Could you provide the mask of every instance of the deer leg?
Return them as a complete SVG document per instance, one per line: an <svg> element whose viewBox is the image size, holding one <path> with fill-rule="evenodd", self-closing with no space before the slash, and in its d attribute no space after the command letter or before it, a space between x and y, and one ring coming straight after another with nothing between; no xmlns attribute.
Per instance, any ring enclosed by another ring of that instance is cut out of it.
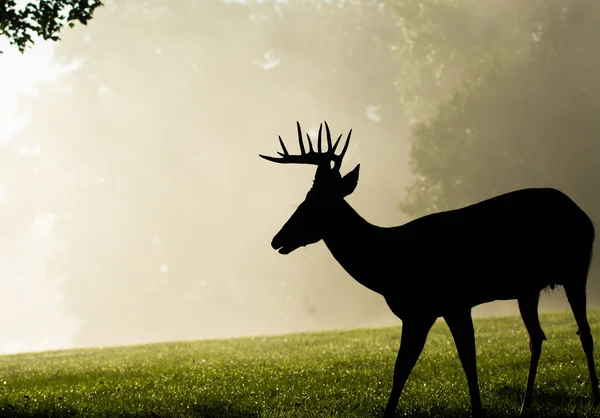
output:
<svg viewBox="0 0 600 418"><path fill-rule="evenodd" d="M401 340L400 346L394 369L392 390L384 413L384 418L390 418L394 417L396 408L402 391L405 384L424 347L427 335L433 324L436 318L431 318L407 319L403 320Z"/></svg>
<svg viewBox="0 0 600 418"><path fill-rule="evenodd" d="M482 408L477 374L475 340L473 324L470 309L443 316L454 338L458 355L463 367L467 380L471 403L472 415L479 418L482 414Z"/></svg>
<svg viewBox="0 0 600 418"><path fill-rule="evenodd" d="M540 323L538 314L539 292L537 292L518 299L519 309L525 326L529 335L530 358L530 362L524 399L521 407L520 416L526 415L529 411L531 405L535 379L539 360L541 355L542 347L542 343L546 338Z"/></svg>
<svg viewBox="0 0 600 418"><path fill-rule="evenodd" d="M600 395L598 387L598 378L596 373L593 352L594 345L592 336L586 313L586 293L584 287L575 287L564 285L567 297L572 309L578 328L577 334L579 335L587 360L590 377L592 396L594 406L598 406L600 402Z"/></svg>

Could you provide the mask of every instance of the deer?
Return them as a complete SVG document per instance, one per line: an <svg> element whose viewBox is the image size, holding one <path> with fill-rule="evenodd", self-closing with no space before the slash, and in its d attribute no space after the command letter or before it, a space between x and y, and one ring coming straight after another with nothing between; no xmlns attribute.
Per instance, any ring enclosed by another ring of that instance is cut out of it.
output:
<svg viewBox="0 0 600 418"><path fill-rule="evenodd" d="M519 311L529 337L530 362L520 416L528 415L531 410L535 377L545 337L538 315L539 292L547 288L563 287L578 328L577 332L587 360L594 406L598 405L600 396L593 354L593 339L586 313L586 284L591 261L595 228L587 214L568 196L555 188L525 188L499 195L461 208L429 214L398 226L383 227L372 224L359 215L344 199L357 188L360 164L342 177L340 169L353 132L350 128L341 153L335 154L342 135L333 144L328 124L325 120L327 150L322 150L322 122L319 127L316 151L307 132L308 152L305 147L299 121L297 127L300 154L290 155L279 135L282 151L275 157L258 154L262 158L273 163L316 165L316 171L312 185L305 198L272 240L271 247L285 256L299 248L322 241L342 268L360 284L382 296L390 309L402 322L400 344L393 371L392 388L382 417L389 418L394 416L405 384L423 350L429 331L438 318L444 319L452 335L466 377L473 417L480 417L483 413L477 373L475 336L471 311L474 306L497 300L517 300Z"/></svg>

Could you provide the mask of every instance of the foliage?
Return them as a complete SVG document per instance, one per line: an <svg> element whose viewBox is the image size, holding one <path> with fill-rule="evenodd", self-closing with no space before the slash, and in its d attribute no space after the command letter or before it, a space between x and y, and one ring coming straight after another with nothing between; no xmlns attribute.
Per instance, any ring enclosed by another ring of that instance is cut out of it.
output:
<svg viewBox="0 0 600 418"><path fill-rule="evenodd" d="M24 5L19 4L14 0L0 1L0 35L8 38L10 44L16 45L21 52L34 44L33 36L38 36L45 40L59 41L60 37L58 35L65 24L72 28L77 21L85 26L91 20L94 12L103 3L98 0L42 0L34 2L26 1Z"/></svg>
<svg viewBox="0 0 600 418"><path fill-rule="evenodd" d="M118 348L92 349L0 356L1 387L0 417L84 416L89 417L186 417L209 416L234 417L271 417L286 416L309 417L380 417L391 388L393 366L400 339L400 327L342 331L222 340L157 344ZM575 333L577 327L570 312L541 315L541 321L549 340L545 343L537 375L532 412L537 415L551 417L569 417L590 416L593 412L586 360L579 339ZM479 378L484 409L490 416L503 417L515 416L521 405L529 363L528 337L520 317L475 319ZM466 380L450 333L445 324L437 323L430 333L424 350L405 386L398 408L410 416L470 416L470 404ZM600 311L595 310L588 312L593 334L599 335Z"/></svg>
<svg viewBox="0 0 600 418"><path fill-rule="evenodd" d="M543 21L540 14L546 19L531 36L537 40L535 46L517 59L506 59L507 55L492 49L463 80L451 97L439 106L437 114L414 127L411 155L411 168L415 178L407 191L407 199L402 205L403 211L412 216L459 207L518 187L547 186L557 187L568 193L595 218L600 217L600 201L597 197L600 144L595 138L599 128L597 115L600 110L600 86L595 75L600 69L600 60L592 53L598 34L596 22L600 14L600 9L595 2L586 2L585 10L569 8L570 1L545 3L546 8L538 10L537 21Z"/></svg>
<svg viewBox="0 0 600 418"><path fill-rule="evenodd" d="M517 0L508 0L500 2L484 2L472 0L398 0L388 2L389 8L397 20L398 34L392 47L397 53L396 85L407 114L412 124L435 116L438 104L449 96L462 81L465 74L492 52L500 54L504 60L514 60L526 55L534 42L531 36L540 23L540 9L546 0L534 0L524 3Z"/></svg>

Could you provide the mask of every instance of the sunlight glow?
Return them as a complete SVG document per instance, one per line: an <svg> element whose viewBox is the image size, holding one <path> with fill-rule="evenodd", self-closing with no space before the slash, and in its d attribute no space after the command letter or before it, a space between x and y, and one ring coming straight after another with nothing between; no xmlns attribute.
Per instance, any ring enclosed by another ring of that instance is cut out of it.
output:
<svg viewBox="0 0 600 418"><path fill-rule="evenodd" d="M266 71L276 67L280 65L281 59L278 57L276 57L274 51L269 51L265 53L264 54L264 60L254 60L255 64L261 67Z"/></svg>
<svg viewBox="0 0 600 418"><path fill-rule="evenodd" d="M6 296L0 308L0 326L3 336L0 346L0 354L64 348L70 348L80 322L64 311L63 292L63 281L48 276L46 269L57 248L52 232L55 215L50 213L44 214L39 213L32 221L28 230L22 231L16 238L6 241L0 235L0 292ZM7 146L29 123L30 117L19 111L20 98L24 96L36 97L38 93L36 86L40 83L52 83L60 76L81 67L83 61L73 61L65 66L54 62L54 43L37 39L34 46L21 53L2 38L0 42L0 85L0 146ZM16 150L19 154L35 158L43 153L38 143L18 146ZM0 205L11 202L10 191L6 184L0 184ZM18 182L14 182L9 186L18 188Z"/></svg>
<svg viewBox="0 0 600 418"><path fill-rule="evenodd" d="M36 84L42 82L53 82L58 76L72 71L82 66L82 61L73 61L67 65L63 65L53 62L54 44L49 41L37 40L35 46L28 49L22 54L13 46L9 45L3 38L0 42L0 50L4 51L0 56L0 145L10 142L18 133L24 129L29 122L29 117L18 113L19 95L37 96Z"/></svg>

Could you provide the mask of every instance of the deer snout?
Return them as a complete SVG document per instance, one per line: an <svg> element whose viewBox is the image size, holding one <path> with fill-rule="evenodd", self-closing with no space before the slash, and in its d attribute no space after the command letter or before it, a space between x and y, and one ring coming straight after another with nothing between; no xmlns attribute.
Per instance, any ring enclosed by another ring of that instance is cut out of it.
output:
<svg viewBox="0 0 600 418"><path fill-rule="evenodd" d="M275 250L277 250L283 246L279 241L277 236L275 236L272 241L271 244L272 248Z"/></svg>

